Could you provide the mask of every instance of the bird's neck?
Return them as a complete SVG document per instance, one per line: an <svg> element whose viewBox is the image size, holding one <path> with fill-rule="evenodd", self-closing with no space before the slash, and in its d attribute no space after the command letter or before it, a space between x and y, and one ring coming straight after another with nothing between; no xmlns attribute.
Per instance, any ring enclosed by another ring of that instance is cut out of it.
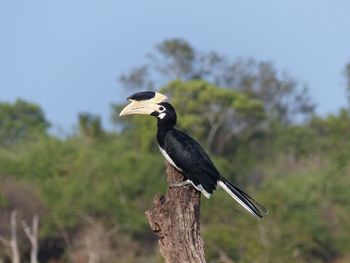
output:
<svg viewBox="0 0 350 263"><path fill-rule="evenodd" d="M176 123L176 121L172 121L166 120L158 119L157 126L158 126L157 135L157 140L160 146L162 147L164 146L166 133L174 127Z"/></svg>

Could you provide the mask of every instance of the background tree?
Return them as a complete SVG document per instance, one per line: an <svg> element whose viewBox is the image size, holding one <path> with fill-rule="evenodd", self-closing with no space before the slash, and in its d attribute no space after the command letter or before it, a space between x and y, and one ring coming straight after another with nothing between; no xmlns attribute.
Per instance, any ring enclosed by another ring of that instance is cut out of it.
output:
<svg viewBox="0 0 350 263"><path fill-rule="evenodd" d="M223 70L222 76L218 78L219 83L227 87L232 87L259 99L263 102L267 116L272 120L286 124L310 117L314 111L315 106L310 98L308 94L308 90L305 84L298 83L300 82L286 73L279 73L270 62L258 62L252 59L238 59Z"/></svg>
<svg viewBox="0 0 350 263"><path fill-rule="evenodd" d="M38 105L31 103L18 99L15 103L11 104L12 103L0 102L0 145L10 145L23 140L31 136L41 136L46 134L49 124L42 110Z"/></svg>
<svg viewBox="0 0 350 263"><path fill-rule="evenodd" d="M149 59L147 64L136 67L126 74L120 75L120 81L126 88L141 89L154 89L162 86L166 83L176 79L185 80L201 79L222 87L244 92L263 102L267 116L271 120L281 122L285 124L306 119L313 115L315 105L309 96L307 86L285 73L278 72L270 62L263 61L259 62L251 58L245 59L241 58L233 60L214 51L206 52L202 52L195 49L186 41L182 39L176 38L163 41L157 45L154 51L146 57Z"/></svg>
<svg viewBox="0 0 350 263"><path fill-rule="evenodd" d="M240 92L219 87L200 80L194 80L185 82L177 81L172 82L160 90L171 98L171 102L177 110L179 117L178 119L180 127L202 142L205 147L211 152L219 155L234 150L234 144L231 139L241 137L250 138L263 127L261 125L265 117L263 105L260 101Z"/></svg>
<svg viewBox="0 0 350 263"><path fill-rule="evenodd" d="M80 113L78 117L79 121L79 134L84 137L91 138L99 138L103 136L104 132L102 127L101 120L100 116L98 116L88 113Z"/></svg>

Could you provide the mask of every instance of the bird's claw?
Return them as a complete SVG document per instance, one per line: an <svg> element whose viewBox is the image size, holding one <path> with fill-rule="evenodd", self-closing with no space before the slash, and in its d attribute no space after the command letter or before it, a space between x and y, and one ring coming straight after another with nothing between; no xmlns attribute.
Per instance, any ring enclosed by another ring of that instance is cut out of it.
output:
<svg viewBox="0 0 350 263"><path fill-rule="evenodd" d="M168 185L171 187L179 187L184 186L190 184L190 181L188 180L180 182L173 182Z"/></svg>

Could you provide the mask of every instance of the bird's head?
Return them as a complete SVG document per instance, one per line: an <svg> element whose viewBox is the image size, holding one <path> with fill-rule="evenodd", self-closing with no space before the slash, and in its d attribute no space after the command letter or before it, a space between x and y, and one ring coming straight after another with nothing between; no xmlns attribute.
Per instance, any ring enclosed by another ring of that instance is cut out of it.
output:
<svg viewBox="0 0 350 263"><path fill-rule="evenodd" d="M176 113L172 105L164 101L168 98L166 96L160 93L151 91L142 92L136 93L128 97L128 100L131 102L120 112L119 116L131 115L134 114L149 115L157 117L158 121L163 122L167 122L172 123L174 126L176 122Z"/></svg>

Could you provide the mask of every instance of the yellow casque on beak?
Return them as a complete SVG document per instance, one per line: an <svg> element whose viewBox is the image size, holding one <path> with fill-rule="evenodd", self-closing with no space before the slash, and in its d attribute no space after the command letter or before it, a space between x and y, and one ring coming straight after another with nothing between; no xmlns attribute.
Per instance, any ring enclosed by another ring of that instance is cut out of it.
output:
<svg viewBox="0 0 350 263"><path fill-rule="evenodd" d="M122 116L136 114L150 115L153 112L159 110L159 105L157 105L157 104L166 100L168 98L164 95L156 92L154 97L150 99L146 100L136 100L130 99L131 102L120 112L119 116Z"/></svg>

